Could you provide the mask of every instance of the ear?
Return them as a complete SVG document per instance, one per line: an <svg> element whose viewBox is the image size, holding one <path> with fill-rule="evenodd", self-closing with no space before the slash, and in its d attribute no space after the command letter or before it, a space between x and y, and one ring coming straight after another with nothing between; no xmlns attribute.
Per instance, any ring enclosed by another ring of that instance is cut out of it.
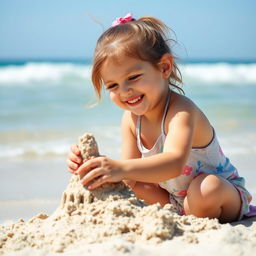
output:
<svg viewBox="0 0 256 256"><path fill-rule="evenodd" d="M160 60L159 65L160 72L161 72L164 79L168 79L173 69L173 56L171 54L167 53L163 55Z"/></svg>

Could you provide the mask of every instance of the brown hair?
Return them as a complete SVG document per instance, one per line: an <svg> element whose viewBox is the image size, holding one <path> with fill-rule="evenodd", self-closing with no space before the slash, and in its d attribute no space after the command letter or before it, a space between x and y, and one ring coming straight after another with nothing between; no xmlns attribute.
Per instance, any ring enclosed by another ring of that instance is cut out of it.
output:
<svg viewBox="0 0 256 256"><path fill-rule="evenodd" d="M169 41L175 41L167 38L168 27L158 19L151 17L142 17L142 18L112 27L111 27L102 34L98 40L95 50L92 71L92 81L99 100L100 100L103 82L100 71L102 65L106 59L112 57L117 58L121 55L125 55L131 57L138 58L144 61L148 61L156 67L163 55L167 53L171 54L173 57L173 69L169 79L169 84L183 93L185 92L176 84L182 83L181 74L175 62L175 58L172 53L169 45Z"/></svg>

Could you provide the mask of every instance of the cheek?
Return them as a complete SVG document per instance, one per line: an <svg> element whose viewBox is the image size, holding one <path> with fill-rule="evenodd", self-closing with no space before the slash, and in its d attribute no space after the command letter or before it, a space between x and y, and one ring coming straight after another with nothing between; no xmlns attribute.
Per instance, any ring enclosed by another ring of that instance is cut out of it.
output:
<svg viewBox="0 0 256 256"><path fill-rule="evenodd" d="M110 92L109 95L111 101L115 102L117 98L116 94L112 92Z"/></svg>
<svg viewBox="0 0 256 256"><path fill-rule="evenodd" d="M115 103L116 105L121 106L119 105L123 103L121 102L120 99L116 93L110 92L109 96L111 101Z"/></svg>

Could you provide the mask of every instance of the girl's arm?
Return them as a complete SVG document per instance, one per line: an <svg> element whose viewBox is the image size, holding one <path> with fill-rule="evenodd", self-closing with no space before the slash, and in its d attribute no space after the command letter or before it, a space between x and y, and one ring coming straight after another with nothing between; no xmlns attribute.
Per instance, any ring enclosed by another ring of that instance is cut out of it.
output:
<svg viewBox="0 0 256 256"><path fill-rule="evenodd" d="M194 133L194 129L195 119L193 112L194 112L189 103L187 107L182 105L181 109L177 109L173 114L174 115L169 123L168 128L168 133L165 142L163 152L156 155L141 159L134 159L126 160L122 161L121 165L124 172L124 176L129 179L145 182L156 183L164 181L179 176L186 162L192 146L192 142Z"/></svg>

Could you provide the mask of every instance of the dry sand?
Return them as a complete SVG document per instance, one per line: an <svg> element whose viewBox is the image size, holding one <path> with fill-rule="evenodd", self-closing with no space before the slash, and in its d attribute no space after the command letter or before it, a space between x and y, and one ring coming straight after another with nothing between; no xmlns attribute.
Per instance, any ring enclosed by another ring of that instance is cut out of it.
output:
<svg viewBox="0 0 256 256"><path fill-rule="evenodd" d="M28 221L20 220L16 222L7 222L0 226L0 255L98 255L136 255L168 255L172 254L179 255L252 255L256 250L256 218L250 218L236 223L221 225L216 219L212 220L190 216L179 216L171 211L171 205L167 205L163 208L156 204L148 206L138 199L134 195L123 183L107 184L93 191L88 190L80 184L78 176L73 176L62 197L60 205L52 215L39 214ZM94 137L90 134L86 134L80 138L80 147L84 161L98 155L98 148Z"/></svg>

